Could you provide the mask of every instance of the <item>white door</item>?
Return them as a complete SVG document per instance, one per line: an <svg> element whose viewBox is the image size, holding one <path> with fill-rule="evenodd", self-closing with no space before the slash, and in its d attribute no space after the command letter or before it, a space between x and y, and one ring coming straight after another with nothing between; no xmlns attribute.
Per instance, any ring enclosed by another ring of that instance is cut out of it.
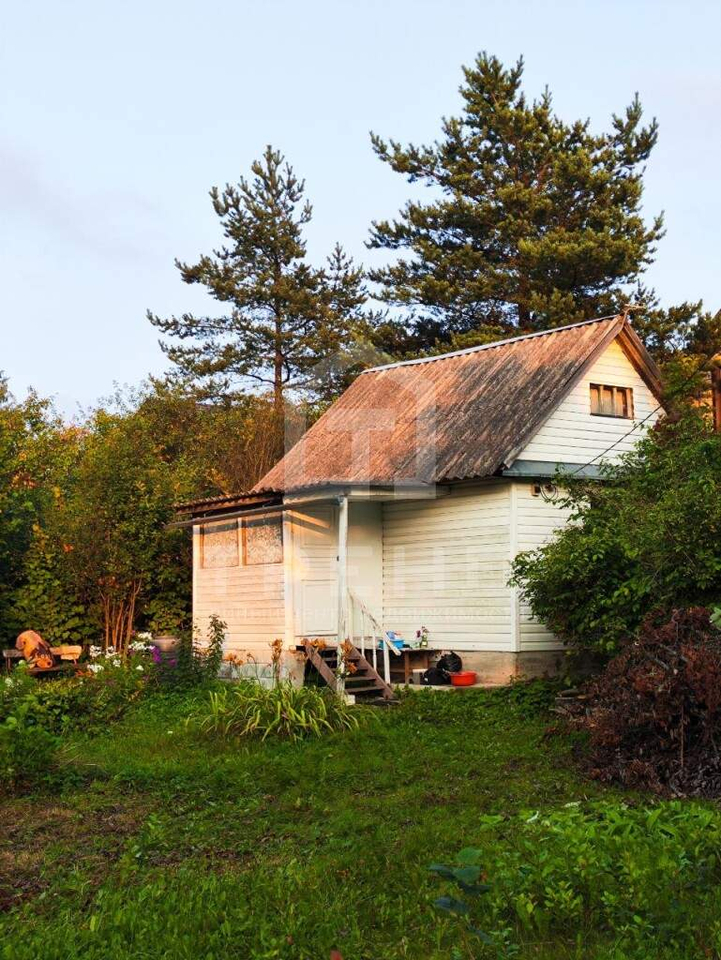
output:
<svg viewBox="0 0 721 960"><path fill-rule="evenodd" d="M338 568L337 551L337 508L329 505L305 507L293 517L293 541L296 546L294 561L295 578L294 629L296 637L337 636L338 610L337 575Z"/></svg>

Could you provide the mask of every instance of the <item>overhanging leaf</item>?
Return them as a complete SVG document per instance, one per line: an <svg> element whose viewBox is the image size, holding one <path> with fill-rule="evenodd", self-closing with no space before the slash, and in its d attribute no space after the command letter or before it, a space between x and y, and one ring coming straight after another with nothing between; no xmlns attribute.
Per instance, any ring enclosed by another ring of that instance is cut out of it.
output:
<svg viewBox="0 0 721 960"><path fill-rule="evenodd" d="M466 915L469 911L468 905L461 901L452 897L445 896L435 900L433 905L437 908L450 913L461 915Z"/></svg>
<svg viewBox="0 0 721 960"><path fill-rule="evenodd" d="M469 848L465 848L460 851L456 858L458 863L464 865L477 865L482 856L481 851L475 848Z"/></svg>
<svg viewBox="0 0 721 960"><path fill-rule="evenodd" d="M480 865L469 865L467 866L455 868L452 872L454 879L464 884L473 884L479 879L481 871Z"/></svg>

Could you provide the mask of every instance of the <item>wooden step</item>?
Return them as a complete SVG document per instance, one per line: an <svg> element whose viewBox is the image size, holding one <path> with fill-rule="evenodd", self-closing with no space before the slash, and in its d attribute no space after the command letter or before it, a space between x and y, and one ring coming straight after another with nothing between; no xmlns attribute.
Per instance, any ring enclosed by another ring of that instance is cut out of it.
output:
<svg viewBox="0 0 721 960"><path fill-rule="evenodd" d="M362 671L363 679L372 680L375 688L379 696L387 700L396 700L393 690L376 671L371 664L361 653L355 645L352 651L351 658L358 669L358 673ZM354 692L356 688L351 688L348 693Z"/></svg>
<svg viewBox="0 0 721 960"><path fill-rule="evenodd" d="M348 658L356 667L356 671L345 678L344 687L349 694L375 694L377 699L388 701L396 701L393 690L376 671L371 664L356 647L352 646ZM304 647L307 658L332 690L337 691L339 686L339 682L335 672L338 662L338 653L337 648L326 648L320 651L309 642L305 642Z"/></svg>

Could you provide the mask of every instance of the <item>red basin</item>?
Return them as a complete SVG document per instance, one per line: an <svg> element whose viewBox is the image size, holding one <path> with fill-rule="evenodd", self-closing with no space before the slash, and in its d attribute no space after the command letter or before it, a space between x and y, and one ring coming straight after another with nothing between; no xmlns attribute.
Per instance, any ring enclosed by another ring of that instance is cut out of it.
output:
<svg viewBox="0 0 721 960"><path fill-rule="evenodd" d="M468 670L464 670L451 674L451 682L453 686L471 686L475 684L477 679L477 675L476 672Z"/></svg>

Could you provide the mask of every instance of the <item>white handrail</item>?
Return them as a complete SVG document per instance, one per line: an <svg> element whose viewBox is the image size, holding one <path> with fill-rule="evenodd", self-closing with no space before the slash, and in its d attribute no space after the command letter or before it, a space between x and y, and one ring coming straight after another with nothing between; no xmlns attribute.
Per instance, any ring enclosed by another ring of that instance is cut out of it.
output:
<svg viewBox="0 0 721 960"><path fill-rule="evenodd" d="M379 637L392 653L398 656L402 654L395 645L391 643L385 630L360 597L357 596L353 591L349 589L348 593L353 605L358 606L364 615L378 631Z"/></svg>
<svg viewBox="0 0 721 960"><path fill-rule="evenodd" d="M352 590L348 589L347 594L349 599L351 627L351 635L353 631L352 628L355 622L355 608L359 609L361 613L361 627L362 631L361 644L361 649L364 656L365 640L365 623L368 618L373 629L373 668L377 671L377 642L379 638L382 642L384 679L390 685L390 662L389 651L396 656L401 656L401 651L390 641L387 632L361 599Z"/></svg>

